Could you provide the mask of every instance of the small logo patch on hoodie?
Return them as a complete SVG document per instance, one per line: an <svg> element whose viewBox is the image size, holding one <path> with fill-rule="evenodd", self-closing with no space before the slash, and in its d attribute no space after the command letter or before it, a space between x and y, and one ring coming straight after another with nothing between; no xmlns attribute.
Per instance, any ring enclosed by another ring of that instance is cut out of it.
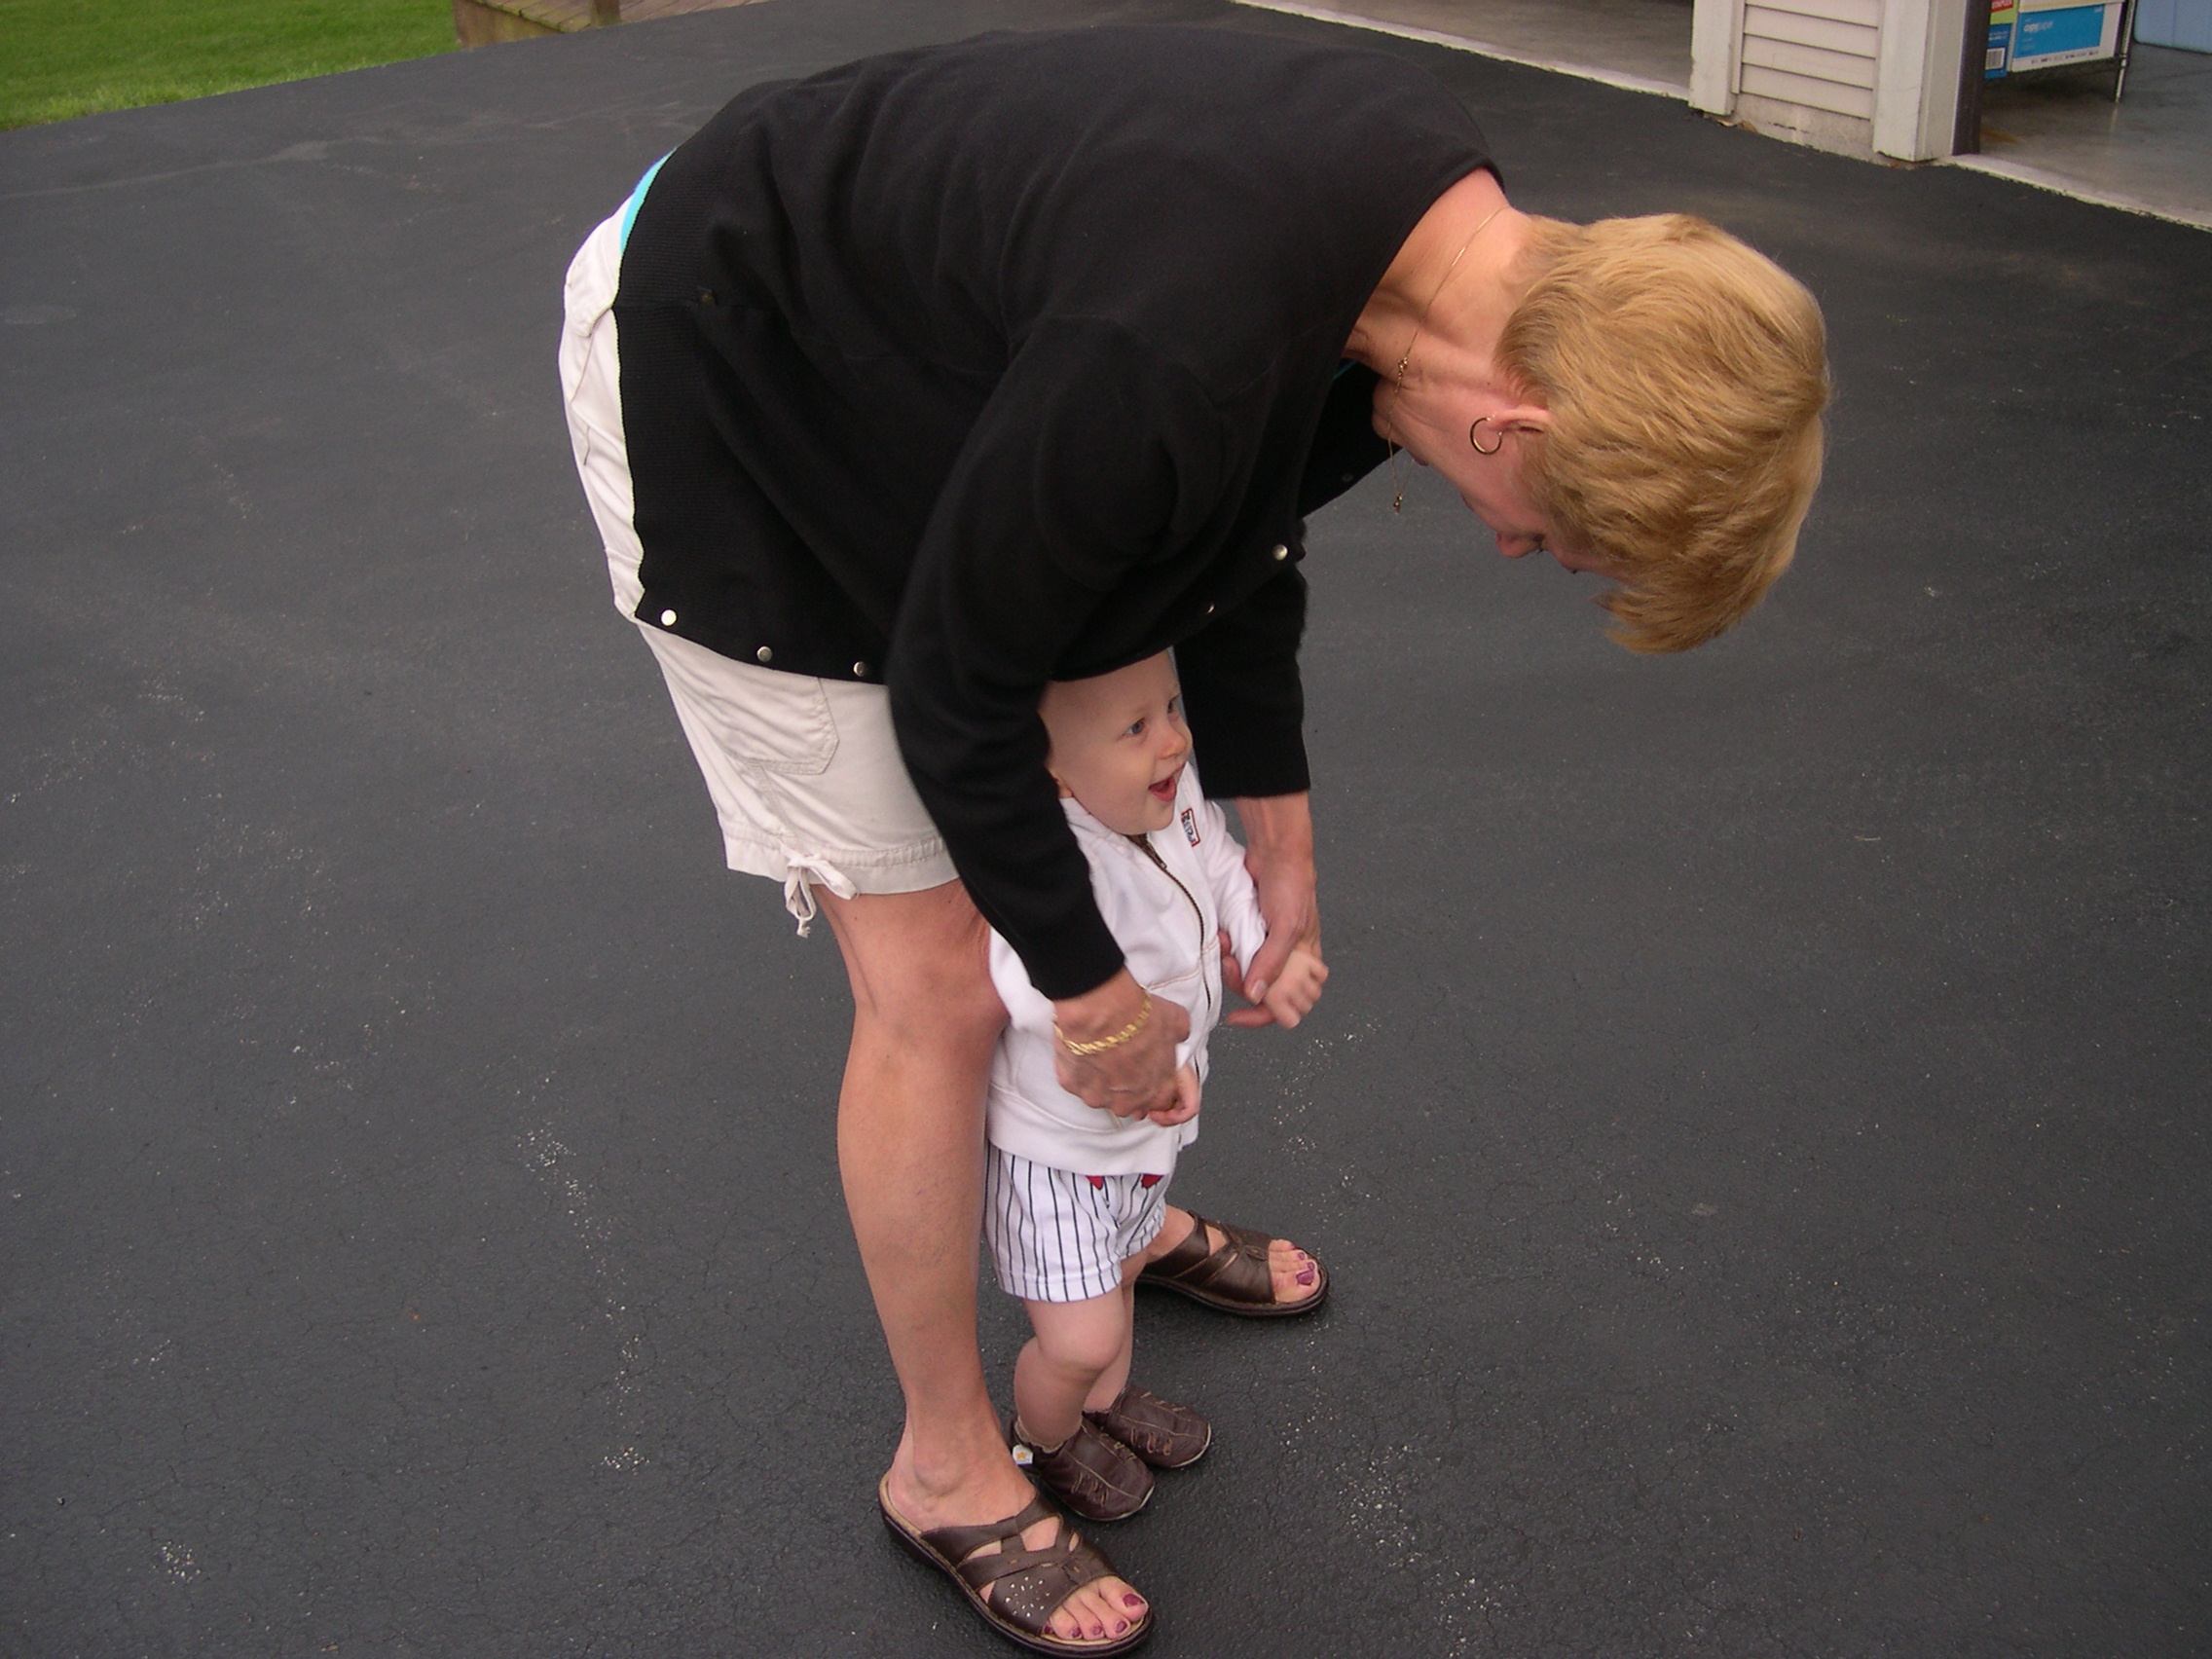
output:
<svg viewBox="0 0 2212 1659"><path fill-rule="evenodd" d="M1194 809L1186 807L1182 810L1181 821L1190 844L1194 847L1199 846L1201 838L1196 818Z"/></svg>

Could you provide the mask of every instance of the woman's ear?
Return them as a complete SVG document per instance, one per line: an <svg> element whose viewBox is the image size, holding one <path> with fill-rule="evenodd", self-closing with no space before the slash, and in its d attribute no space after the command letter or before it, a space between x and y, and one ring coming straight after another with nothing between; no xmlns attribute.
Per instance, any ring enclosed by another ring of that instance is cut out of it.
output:
<svg viewBox="0 0 2212 1659"><path fill-rule="evenodd" d="M1530 435L1542 435L1547 433L1552 421L1552 414L1543 404L1524 402L1498 412L1491 417L1490 424L1493 430L1522 432Z"/></svg>

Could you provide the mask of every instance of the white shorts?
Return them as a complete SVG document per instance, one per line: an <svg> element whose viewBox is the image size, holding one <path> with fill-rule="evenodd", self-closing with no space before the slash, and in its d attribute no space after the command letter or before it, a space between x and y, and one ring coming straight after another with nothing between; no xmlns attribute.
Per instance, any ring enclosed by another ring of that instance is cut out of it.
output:
<svg viewBox="0 0 2212 1659"><path fill-rule="evenodd" d="M987 1151L984 1230L1001 1288L1026 1301L1067 1304L1102 1296L1121 1287L1123 1263L1151 1244L1164 1220L1169 1175L1086 1175L1049 1167L993 1146Z"/></svg>
<svg viewBox="0 0 2212 1659"><path fill-rule="evenodd" d="M655 654L719 816L728 867L780 881L802 935L817 910L811 888L823 887L841 897L923 891L957 879L941 838L914 790L898 749L884 686L825 681L735 661L681 637L640 624L640 631ZM631 621L643 597L642 559L621 413L617 331L611 310L619 283L622 214L601 223L579 249L568 272L559 367L578 473L603 540L616 607Z"/></svg>

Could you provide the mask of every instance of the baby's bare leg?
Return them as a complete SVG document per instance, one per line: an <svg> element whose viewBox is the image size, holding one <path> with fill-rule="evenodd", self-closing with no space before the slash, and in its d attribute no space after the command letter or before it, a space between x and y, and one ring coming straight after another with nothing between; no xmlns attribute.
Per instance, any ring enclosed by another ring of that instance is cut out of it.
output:
<svg viewBox="0 0 2212 1659"><path fill-rule="evenodd" d="M1035 1335L1016 1360L1014 1395L1021 1433L1043 1446L1057 1446L1078 1430L1084 1409L1102 1409L1118 1396L1127 1377L1131 1353L1133 1285L1128 1282L1104 1296L1072 1303L1025 1302Z"/></svg>
<svg viewBox="0 0 2212 1659"><path fill-rule="evenodd" d="M1127 1285L1114 1292L1077 1303L1025 1302L1036 1335L1023 1348L1016 1363L1014 1385L1016 1436L1038 1447L1058 1447L1077 1432L1090 1396L1101 1378L1117 1371L1125 1378L1128 1365L1133 1300ZM1073 1594L1054 1620L1055 1631L1065 1637L1061 1614L1076 1622L1080 1630L1124 1631L1131 1610L1117 1604L1117 1598L1130 1594L1120 1579L1088 1585Z"/></svg>

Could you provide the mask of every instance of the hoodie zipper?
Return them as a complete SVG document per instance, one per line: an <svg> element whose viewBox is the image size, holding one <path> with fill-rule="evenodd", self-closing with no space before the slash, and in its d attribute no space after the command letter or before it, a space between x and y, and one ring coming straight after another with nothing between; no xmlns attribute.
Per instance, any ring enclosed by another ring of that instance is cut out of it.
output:
<svg viewBox="0 0 2212 1659"><path fill-rule="evenodd" d="M1188 888L1171 870L1147 837L1127 836L1128 840L1142 851L1170 881L1192 905L1198 932L1199 979L1207 1013L1212 1012L1211 981L1202 970L1207 941L1205 923L1202 909Z"/></svg>

